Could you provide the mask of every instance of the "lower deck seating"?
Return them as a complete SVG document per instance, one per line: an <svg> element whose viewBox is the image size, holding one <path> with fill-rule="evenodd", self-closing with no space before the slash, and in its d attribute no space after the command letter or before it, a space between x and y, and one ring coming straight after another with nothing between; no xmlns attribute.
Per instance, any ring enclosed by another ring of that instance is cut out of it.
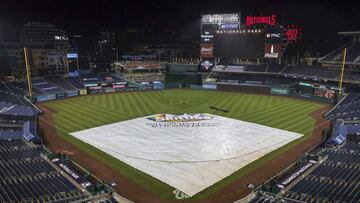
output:
<svg viewBox="0 0 360 203"><path fill-rule="evenodd" d="M59 87L63 88L65 90L69 91L76 90L76 89L73 85L63 78L61 77L53 77L49 78L46 78L47 80L53 84L57 85Z"/></svg>
<svg viewBox="0 0 360 203"><path fill-rule="evenodd" d="M51 201L62 202L72 202L76 200L81 200L87 198L87 195L65 177L40 155L43 151L41 147L28 144L21 140L14 140L10 141L6 140L0 140L0 202L47 202Z"/></svg>
<svg viewBox="0 0 360 203"><path fill-rule="evenodd" d="M327 201L330 202L360 202L360 147L360 143L354 142L349 142L344 144L339 148L326 148L321 150L318 154L323 157L327 157L327 160L320 164L304 178L291 187L282 195L283 197L307 202Z"/></svg>
<svg viewBox="0 0 360 203"><path fill-rule="evenodd" d="M21 130L1 130L0 128L0 140L14 140L21 139L23 135Z"/></svg>
<svg viewBox="0 0 360 203"><path fill-rule="evenodd" d="M0 89L0 101L2 101L6 102L20 105L24 104L24 102L23 98L20 97L16 95L11 94L7 92L2 92Z"/></svg>
<svg viewBox="0 0 360 203"><path fill-rule="evenodd" d="M328 116L330 118L338 119L351 120L358 118L360 118L360 94L349 94L343 99L341 103L336 106L336 108L331 111Z"/></svg>

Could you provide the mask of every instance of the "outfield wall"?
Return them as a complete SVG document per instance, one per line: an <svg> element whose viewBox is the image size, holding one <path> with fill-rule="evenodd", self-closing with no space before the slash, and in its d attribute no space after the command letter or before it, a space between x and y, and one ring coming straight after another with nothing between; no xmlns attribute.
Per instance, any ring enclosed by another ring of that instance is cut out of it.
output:
<svg viewBox="0 0 360 203"><path fill-rule="evenodd" d="M240 92L245 93L265 94L271 94L271 89L270 87L258 86L246 86L242 85L226 84L218 83L217 86L217 90L224 91Z"/></svg>
<svg viewBox="0 0 360 203"><path fill-rule="evenodd" d="M181 64L169 63L171 64L167 64L167 72L174 73L179 73L192 72L196 72L198 69L198 64Z"/></svg>
<svg viewBox="0 0 360 203"><path fill-rule="evenodd" d="M333 104L333 102L328 100L315 97L307 97L295 93L293 88L283 87L276 87L256 86L250 86L235 84L230 84L218 83L217 86L217 90L222 91L238 92L243 93L259 94L268 95L273 95L288 96L299 99L311 100L312 101L330 104Z"/></svg>

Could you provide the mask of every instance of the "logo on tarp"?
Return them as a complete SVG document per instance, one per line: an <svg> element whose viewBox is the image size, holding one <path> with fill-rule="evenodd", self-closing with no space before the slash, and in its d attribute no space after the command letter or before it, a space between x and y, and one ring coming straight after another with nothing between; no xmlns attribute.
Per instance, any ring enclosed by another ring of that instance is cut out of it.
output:
<svg viewBox="0 0 360 203"><path fill-rule="evenodd" d="M174 190L173 192L175 196L175 198L180 200L184 199L189 198L189 196L183 192L179 190Z"/></svg>
<svg viewBox="0 0 360 203"><path fill-rule="evenodd" d="M210 120L214 117L213 116L207 113L192 114L188 114L184 113L186 114L159 114L148 117L147 119L156 122L194 122L199 121Z"/></svg>

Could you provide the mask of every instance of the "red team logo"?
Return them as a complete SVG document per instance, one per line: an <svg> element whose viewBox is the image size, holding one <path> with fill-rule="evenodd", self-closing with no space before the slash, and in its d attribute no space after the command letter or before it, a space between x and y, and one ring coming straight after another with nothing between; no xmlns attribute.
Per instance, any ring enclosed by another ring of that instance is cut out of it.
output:
<svg viewBox="0 0 360 203"><path fill-rule="evenodd" d="M286 32L287 39L290 41L294 41L298 39L298 30L296 29L288 29Z"/></svg>
<svg viewBox="0 0 360 203"><path fill-rule="evenodd" d="M289 43L294 43L298 42L301 38L302 34L302 29L297 25L289 25L283 30L283 34L287 37L286 38Z"/></svg>

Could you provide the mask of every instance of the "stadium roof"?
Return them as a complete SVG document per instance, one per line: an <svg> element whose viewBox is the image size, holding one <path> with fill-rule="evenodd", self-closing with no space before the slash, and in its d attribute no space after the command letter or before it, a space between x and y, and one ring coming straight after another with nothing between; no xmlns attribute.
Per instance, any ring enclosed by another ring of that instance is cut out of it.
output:
<svg viewBox="0 0 360 203"><path fill-rule="evenodd" d="M347 50L346 60L345 64L348 65L356 65L356 66L360 65L360 31L351 31L347 32L338 32L338 34L343 35L347 37L353 37L352 41L342 46L319 59L319 62L322 63L336 65L340 65L342 62L343 51L345 47Z"/></svg>
<svg viewBox="0 0 360 203"><path fill-rule="evenodd" d="M338 32L339 35L352 36L360 36L360 31L350 31L346 32Z"/></svg>

